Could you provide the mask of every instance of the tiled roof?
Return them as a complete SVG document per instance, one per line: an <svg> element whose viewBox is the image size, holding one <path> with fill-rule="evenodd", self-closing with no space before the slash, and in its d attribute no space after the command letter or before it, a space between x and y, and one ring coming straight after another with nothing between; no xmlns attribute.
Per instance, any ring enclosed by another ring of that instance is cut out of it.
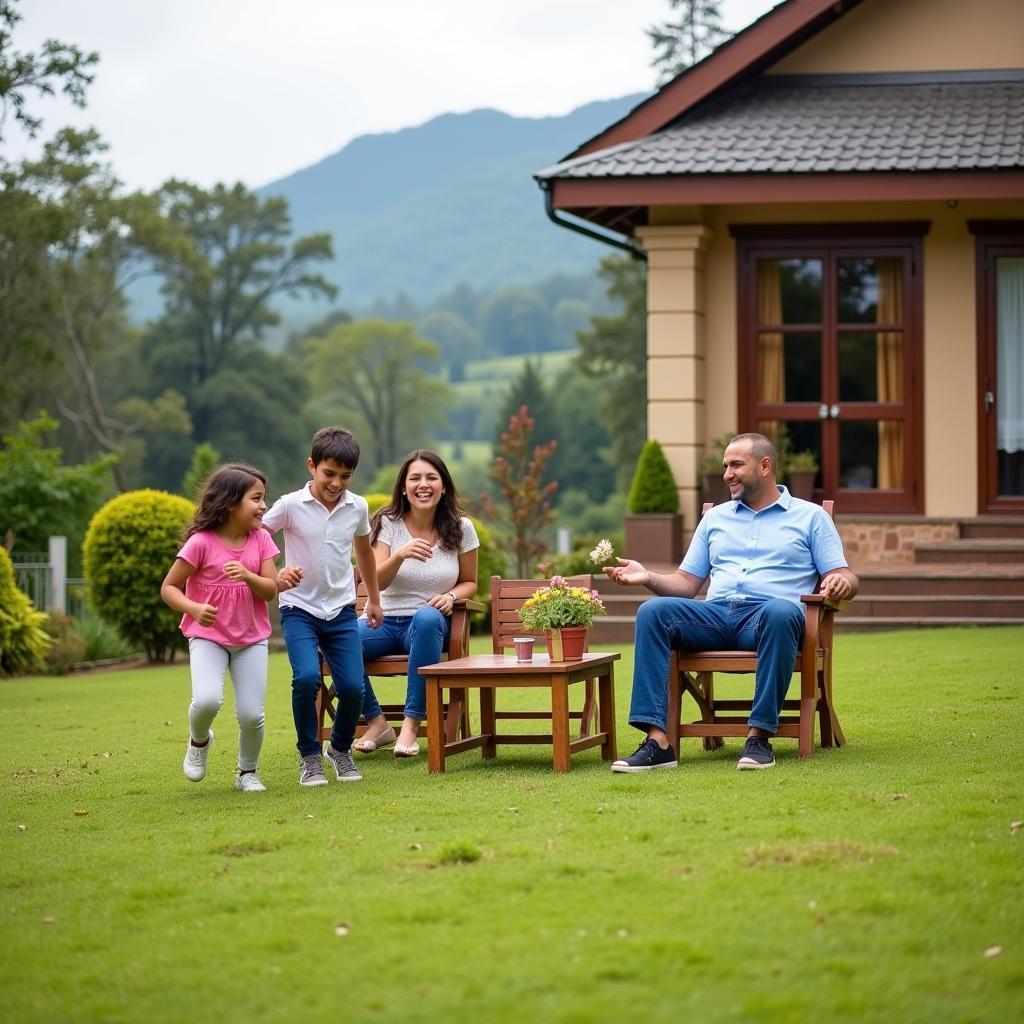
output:
<svg viewBox="0 0 1024 1024"><path fill-rule="evenodd" d="M909 172L1017 169L1024 167L1024 81L852 84L821 84L820 79L797 84L790 78L778 84L764 77L698 109L658 133L565 162L538 173L538 179L723 174L771 174L849 172Z"/></svg>

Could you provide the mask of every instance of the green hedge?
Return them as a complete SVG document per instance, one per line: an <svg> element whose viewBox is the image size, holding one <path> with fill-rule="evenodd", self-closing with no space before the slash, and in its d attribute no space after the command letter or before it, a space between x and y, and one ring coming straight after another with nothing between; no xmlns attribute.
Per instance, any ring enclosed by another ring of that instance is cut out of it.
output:
<svg viewBox="0 0 1024 1024"><path fill-rule="evenodd" d="M83 546L84 570L91 607L105 620L116 626L122 637L135 649L143 649L150 661L171 660L175 651L186 648L179 630L180 614L167 607L160 597L160 586L181 545L183 531L193 514L194 504L182 497L155 490L141 490L123 494L110 501L95 514L88 528Z"/></svg>
<svg viewBox="0 0 1024 1024"><path fill-rule="evenodd" d="M12 563L6 549L0 546L0 674L8 675L29 673L40 669L51 642L44 628L48 616L36 609L28 596L18 589Z"/></svg>

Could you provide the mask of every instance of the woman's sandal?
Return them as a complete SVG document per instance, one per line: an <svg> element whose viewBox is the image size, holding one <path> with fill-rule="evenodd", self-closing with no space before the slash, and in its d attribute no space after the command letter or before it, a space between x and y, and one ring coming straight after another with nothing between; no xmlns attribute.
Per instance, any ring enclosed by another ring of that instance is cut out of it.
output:
<svg viewBox="0 0 1024 1024"><path fill-rule="evenodd" d="M397 758L414 758L419 756L420 752L419 743L414 741L410 746L395 742L393 754Z"/></svg>
<svg viewBox="0 0 1024 1024"><path fill-rule="evenodd" d="M352 745L353 749L361 753L371 753L375 751L380 747L386 747L396 742L397 734L393 728L389 728L388 730L382 733L375 739L368 738L364 736L354 741Z"/></svg>

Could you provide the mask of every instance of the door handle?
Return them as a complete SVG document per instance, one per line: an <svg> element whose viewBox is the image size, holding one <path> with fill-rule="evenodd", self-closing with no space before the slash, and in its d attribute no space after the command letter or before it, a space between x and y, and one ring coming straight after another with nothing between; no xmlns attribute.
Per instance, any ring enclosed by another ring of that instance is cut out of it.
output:
<svg viewBox="0 0 1024 1024"><path fill-rule="evenodd" d="M837 404L832 404L829 409L829 414L832 419L838 419L840 412L840 406Z"/></svg>
<svg viewBox="0 0 1024 1024"><path fill-rule="evenodd" d="M818 413L819 419L823 420L828 418L829 414L829 408L827 404L821 403L819 406Z"/></svg>
<svg viewBox="0 0 1024 1024"><path fill-rule="evenodd" d="M984 396L985 408L986 412L991 411L995 403L995 394L990 390L986 390Z"/></svg>

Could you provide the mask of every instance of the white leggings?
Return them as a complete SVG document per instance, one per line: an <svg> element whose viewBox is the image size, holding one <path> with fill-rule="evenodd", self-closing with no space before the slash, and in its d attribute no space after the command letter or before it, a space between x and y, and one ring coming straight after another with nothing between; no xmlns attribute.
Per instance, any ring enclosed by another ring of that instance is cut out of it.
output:
<svg viewBox="0 0 1024 1024"><path fill-rule="evenodd" d="M206 741L212 723L223 704L225 671L229 668L235 693L236 714L239 726L239 744L238 765L241 770L255 770L264 737L264 700L267 682L268 644L266 640L244 647L225 647L204 638L189 638L192 698L189 708L189 725L191 738L198 743Z"/></svg>

